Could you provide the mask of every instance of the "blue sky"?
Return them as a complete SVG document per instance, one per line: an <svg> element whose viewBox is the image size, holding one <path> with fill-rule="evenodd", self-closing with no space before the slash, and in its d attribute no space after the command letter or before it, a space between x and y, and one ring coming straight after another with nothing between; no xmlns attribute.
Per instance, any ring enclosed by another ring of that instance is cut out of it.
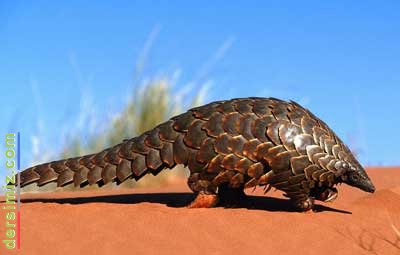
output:
<svg viewBox="0 0 400 255"><path fill-rule="evenodd" d="M210 84L206 101L249 96L270 96L299 101L328 123L353 149L359 150L361 162L367 165L400 165L399 149L400 43L400 1L288 1L266 1L262 4L258 1L213 1L195 4L188 1L106 1L32 1L0 1L0 85L2 89L0 113L1 119L0 132L2 136L8 131L21 131L22 168L31 165L34 136L44 142L47 151L57 152L60 148L60 138L65 129L76 127L82 108L86 107L99 116L122 108L135 81L135 67L137 60L143 58L147 60L142 73L143 77L180 74L174 89L178 90L191 84L194 91L203 83Z"/></svg>

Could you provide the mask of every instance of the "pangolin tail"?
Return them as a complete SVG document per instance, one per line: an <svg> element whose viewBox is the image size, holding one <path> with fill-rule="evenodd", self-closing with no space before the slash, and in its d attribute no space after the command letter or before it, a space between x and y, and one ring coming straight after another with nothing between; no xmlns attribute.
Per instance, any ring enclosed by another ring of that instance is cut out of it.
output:
<svg viewBox="0 0 400 255"><path fill-rule="evenodd" d="M76 187L97 184L101 185L116 181L118 184L129 178L133 178L137 180L147 173L157 174L162 170L166 168L172 168L178 163L183 163L180 159L179 155L186 151L183 142L184 133L181 133L173 129L174 121L170 120L147 132L137 137L128 140L95 154L55 161L31 167L20 173L20 181L21 187L34 183L41 186L54 182L60 187L73 183Z"/></svg>

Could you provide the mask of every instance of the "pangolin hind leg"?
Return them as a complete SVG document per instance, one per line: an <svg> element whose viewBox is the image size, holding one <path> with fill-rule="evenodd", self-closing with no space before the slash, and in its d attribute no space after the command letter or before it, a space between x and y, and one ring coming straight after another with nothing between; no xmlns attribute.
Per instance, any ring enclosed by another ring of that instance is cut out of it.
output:
<svg viewBox="0 0 400 255"><path fill-rule="evenodd" d="M243 185L231 185L231 183L225 182L219 184L218 186L209 179L207 175L202 175L198 173L192 173L188 180L188 184L191 189L197 194L196 198L188 205L188 208L210 208L219 205L227 207L237 207L242 205L246 203L246 196L243 189Z"/></svg>
<svg viewBox="0 0 400 255"><path fill-rule="evenodd" d="M206 176L202 174L195 172L196 173L191 173L188 179L188 185L191 190L197 195L195 199L188 205L188 208L209 208L214 207L218 204L217 187L210 182L211 176Z"/></svg>
<svg viewBox="0 0 400 255"><path fill-rule="evenodd" d="M220 205L226 207L239 207L247 204L246 194L244 193L243 188L232 188L227 185L221 185L218 189L218 194L212 193L207 193L203 191L198 192L196 197L188 206L188 208L211 208Z"/></svg>

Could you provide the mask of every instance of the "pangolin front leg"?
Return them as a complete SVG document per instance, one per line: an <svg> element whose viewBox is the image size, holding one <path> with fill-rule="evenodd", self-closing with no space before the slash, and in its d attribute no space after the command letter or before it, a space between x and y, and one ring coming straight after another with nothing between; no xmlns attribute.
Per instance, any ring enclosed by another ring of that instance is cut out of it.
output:
<svg viewBox="0 0 400 255"><path fill-rule="evenodd" d="M294 199L293 199L295 206L295 207L301 211L306 211L304 212L313 211L314 207L314 204L315 198L311 197L308 197L304 199L298 199L300 200Z"/></svg>

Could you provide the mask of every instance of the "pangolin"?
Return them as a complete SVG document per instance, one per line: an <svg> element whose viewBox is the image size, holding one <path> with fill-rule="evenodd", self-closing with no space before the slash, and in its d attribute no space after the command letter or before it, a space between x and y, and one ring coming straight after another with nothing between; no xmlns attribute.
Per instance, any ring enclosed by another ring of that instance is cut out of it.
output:
<svg viewBox="0 0 400 255"><path fill-rule="evenodd" d="M56 181L59 187L72 183L77 187L114 182L120 183L129 178L139 179L147 173L156 174L166 168L172 168L179 163L187 166L190 172L187 183L191 190L197 194L196 198L189 204L189 208L212 207L227 201L238 202L245 197L243 189L251 187L262 186L266 189L273 187L284 192L285 196L289 197L297 209L304 211L313 210L314 200L331 201L337 197L336 184L344 183L372 193L375 188L365 171L349 149L325 123L308 110L293 101L284 101L279 99L251 97L214 102L194 108L167 121L140 135L95 154L55 161L31 167L20 173L20 183L22 187L28 184L35 183L40 186Z"/></svg>

